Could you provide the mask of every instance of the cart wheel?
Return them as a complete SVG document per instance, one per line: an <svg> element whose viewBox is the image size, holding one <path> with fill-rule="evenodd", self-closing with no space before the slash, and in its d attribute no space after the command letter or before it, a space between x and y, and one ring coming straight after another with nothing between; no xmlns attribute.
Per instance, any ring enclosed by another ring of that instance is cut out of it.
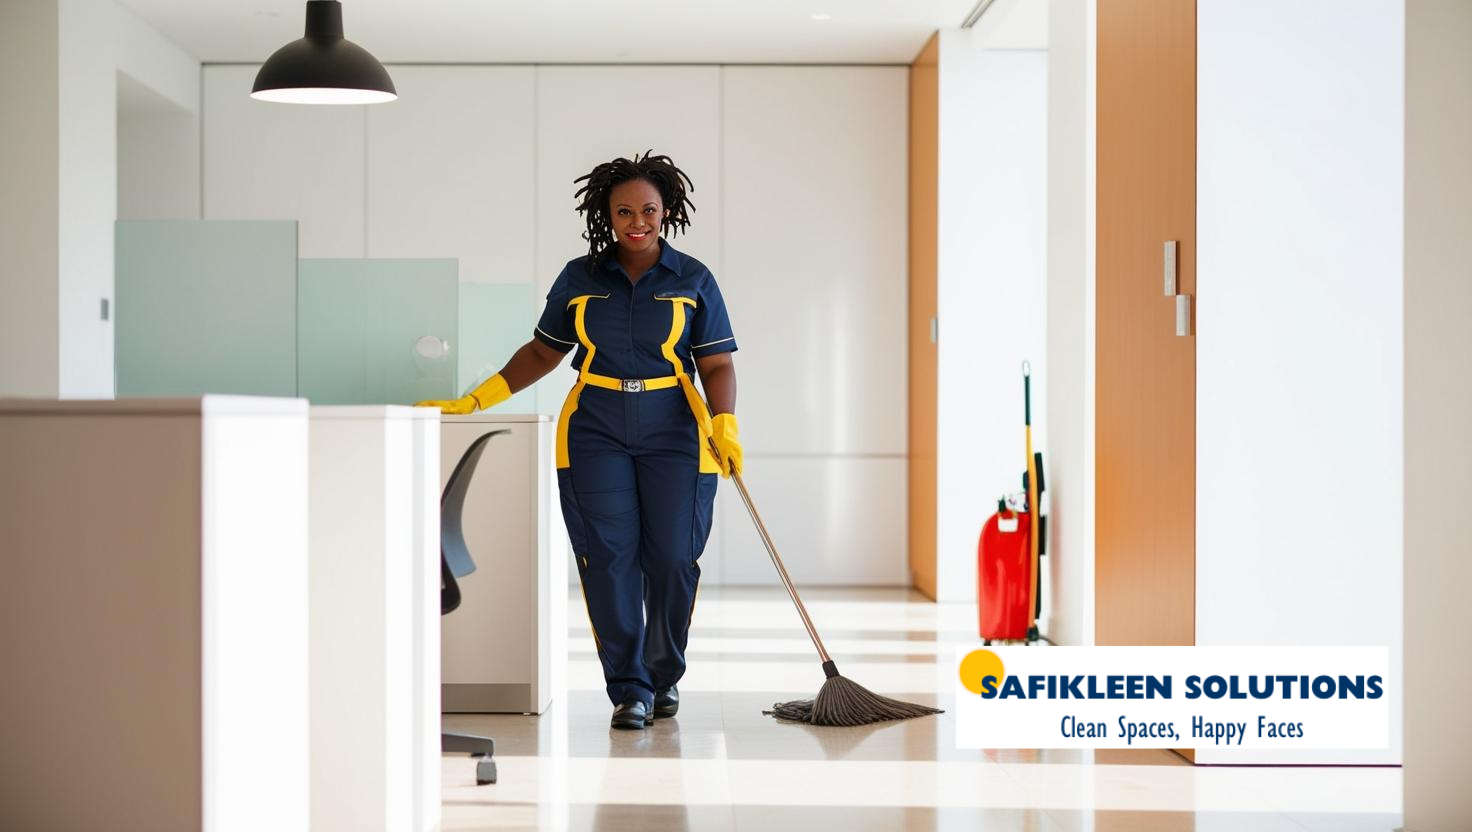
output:
<svg viewBox="0 0 1472 832"><path fill-rule="evenodd" d="M991 646L992 644L992 640L990 639L984 639L983 642L984 646Z"/></svg>
<svg viewBox="0 0 1472 832"><path fill-rule="evenodd" d="M497 766L494 760L487 758L482 758L477 760L476 769L476 781L477 785L481 786L489 784L495 784L497 781Z"/></svg>

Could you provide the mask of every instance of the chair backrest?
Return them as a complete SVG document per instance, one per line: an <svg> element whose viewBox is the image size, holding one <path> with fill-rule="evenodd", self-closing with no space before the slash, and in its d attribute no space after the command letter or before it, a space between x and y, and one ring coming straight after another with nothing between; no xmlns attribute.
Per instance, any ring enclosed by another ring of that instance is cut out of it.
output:
<svg viewBox="0 0 1472 832"><path fill-rule="evenodd" d="M509 428L487 432L476 438L462 455L448 479L441 498L440 536L441 540L442 582L441 601L442 615L450 612L459 606L461 599L457 578L467 576L475 571L476 565L465 542L462 521L465 500L471 480L489 440L494 436L509 433Z"/></svg>

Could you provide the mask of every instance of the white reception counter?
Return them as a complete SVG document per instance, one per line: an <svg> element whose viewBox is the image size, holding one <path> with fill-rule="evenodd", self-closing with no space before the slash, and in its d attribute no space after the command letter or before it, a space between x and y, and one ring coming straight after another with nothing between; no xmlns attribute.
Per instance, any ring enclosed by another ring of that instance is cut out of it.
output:
<svg viewBox="0 0 1472 832"><path fill-rule="evenodd" d="M208 396L201 398L106 401L0 401L0 607L7 623L0 627L0 730L6 758L0 785L5 827L15 829L308 830L308 421L304 400Z"/></svg>

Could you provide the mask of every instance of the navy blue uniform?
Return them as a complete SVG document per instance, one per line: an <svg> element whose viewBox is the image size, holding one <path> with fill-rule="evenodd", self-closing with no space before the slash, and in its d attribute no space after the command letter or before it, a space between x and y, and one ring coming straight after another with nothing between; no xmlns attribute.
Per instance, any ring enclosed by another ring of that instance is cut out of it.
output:
<svg viewBox="0 0 1472 832"><path fill-rule="evenodd" d="M587 256L569 262L551 288L534 336L560 353L576 349L573 365L580 372L558 419L556 456L561 503L611 701L616 704L635 698L651 704L654 690L673 686L685 672L684 655L700 571L698 561L708 538L719 469L702 440L701 420L710 421L694 385L695 359L737 349L722 296L708 268L662 241L659 262L634 284L612 253L590 270Z"/></svg>

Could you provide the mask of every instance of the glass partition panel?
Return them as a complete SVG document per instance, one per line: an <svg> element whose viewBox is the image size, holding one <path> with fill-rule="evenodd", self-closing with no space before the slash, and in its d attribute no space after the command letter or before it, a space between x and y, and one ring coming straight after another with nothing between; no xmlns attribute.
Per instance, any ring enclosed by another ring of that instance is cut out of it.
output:
<svg viewBox="0 0 1472 832"><path fill-rule="evenodd" d="M460 329L459 376L462 394L467 393L499 370L523 344L530 340L540 310L535 301L535 288L529 283L496 284L464 283L460 285ZM539 396L538 389L557 377L555 372L549 379L517 393L510 400L495 408L499 413L536 413L539 400L549 396Z"/></svg>
<svg viewBox="0 0 1472 832"><path fill-rule="evenodd" d="M297 223L293 221L160 220L156 221L117 221L115 228L115 359L118 396L199 395L209 393L279 396L296 396L296 327Z"/></svg>
<svg viewBox="0 0 1472 832"><path fill-rule="evenodd" d="M299 394L317 404L408 404L427 399L445 399L457 397L458 307L458 261L453 259L302 259L299 268L298 297L298 358Z"/></svg>

